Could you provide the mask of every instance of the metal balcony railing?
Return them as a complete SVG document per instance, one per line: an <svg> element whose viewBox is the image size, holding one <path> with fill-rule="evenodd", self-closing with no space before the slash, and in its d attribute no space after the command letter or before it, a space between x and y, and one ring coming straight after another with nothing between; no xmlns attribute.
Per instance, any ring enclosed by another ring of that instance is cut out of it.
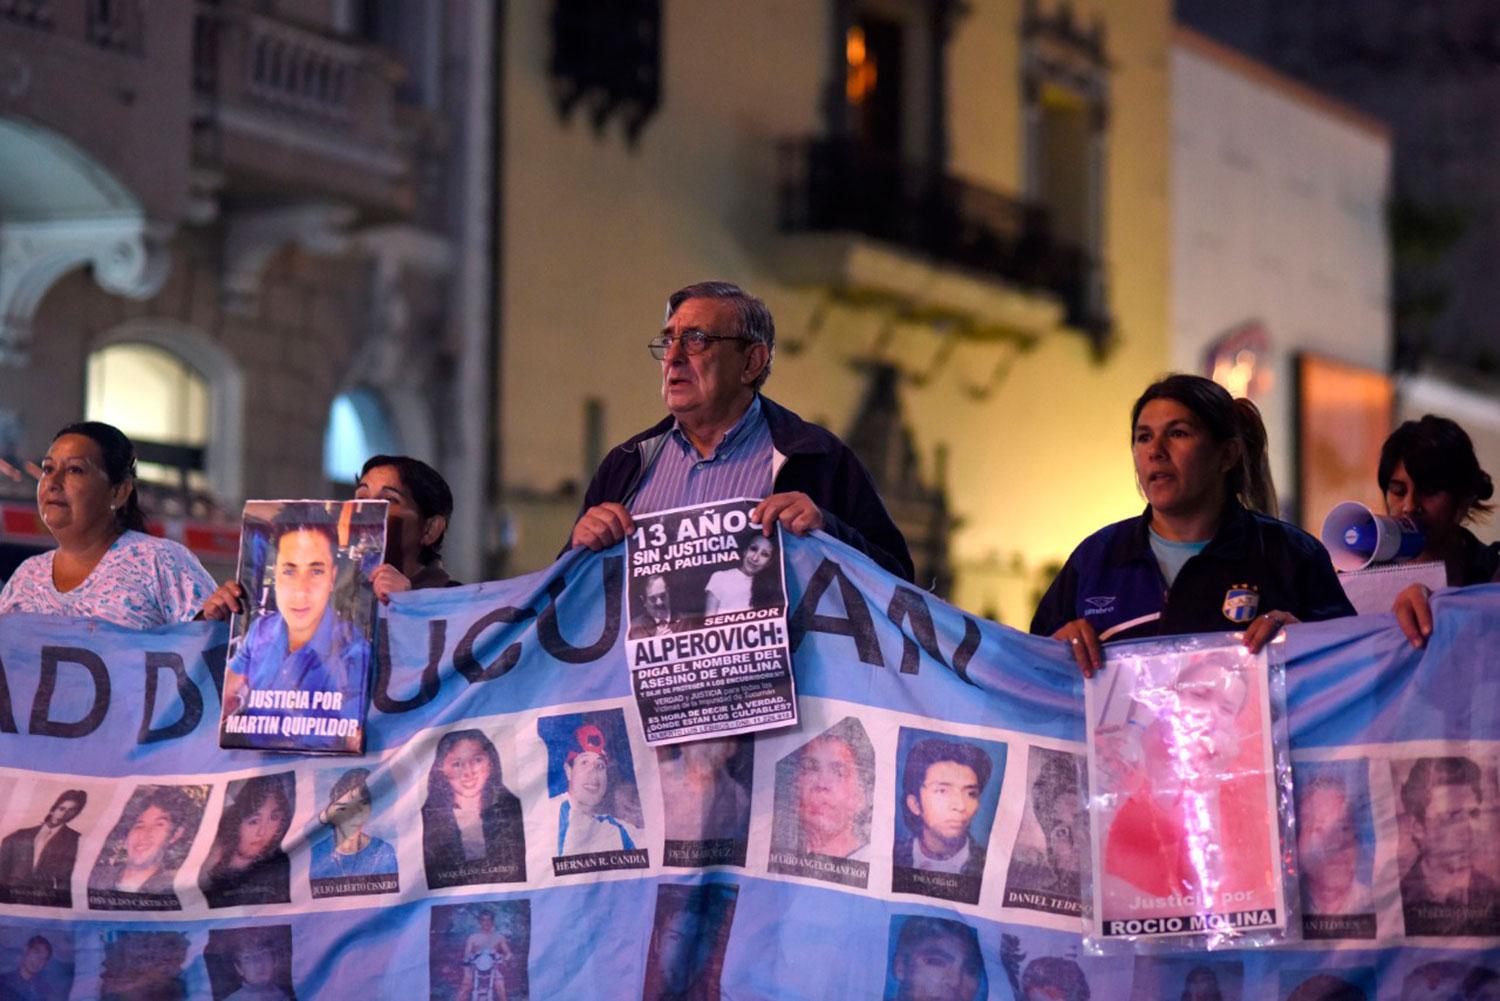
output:
<svg viewBox="0 0 1500 1001"><path fill-rule="evenodd" d="M785 232L853 232L921 254L937 262L1057 295L1066 304L1068 324L1096 336L1108 330L1110 320L1092 305L1095 263L1083 249L1052 239L1046 210L1023 200L868 150L849 140L813 139L786 141L780 148L780 224Z"/></svg>

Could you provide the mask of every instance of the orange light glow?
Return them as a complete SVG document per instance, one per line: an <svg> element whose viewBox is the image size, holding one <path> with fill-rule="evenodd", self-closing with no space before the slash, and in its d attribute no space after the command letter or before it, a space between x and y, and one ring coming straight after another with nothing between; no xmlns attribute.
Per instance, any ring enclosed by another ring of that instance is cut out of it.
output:
<svg viewBox="0 0 1500 1001"><path fill-rule="evenodd" d="M850 103L859 104L875 89L877 77L877 66L869 54L863 29L854 25L848 31L846 37L846 96Z"/></svg>

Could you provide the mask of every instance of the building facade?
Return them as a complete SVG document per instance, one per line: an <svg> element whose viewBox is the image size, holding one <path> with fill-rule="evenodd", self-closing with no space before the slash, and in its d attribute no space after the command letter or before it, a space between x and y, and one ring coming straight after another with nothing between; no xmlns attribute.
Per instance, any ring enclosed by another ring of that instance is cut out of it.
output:
<svg viewBox="0 0 1500 1001"><path fill-rule="evenodd" d="M734 281L767 299L778 321L778 350L767 394L858 444L918 544L922 584L936 583L962 604L1023 625L1053 566L1090 530L1138 510L1129 458L1128 407L1168 359L1170 13L1167 4L1036 3L1019 0L771 0L731 5L645 0L565 0L509 8L504 29L502 126L499 398L505 534L513 572L544 565L566 541L583 487L605 449L660 418L659 369L646 352L671 290L710 277Z"/></svg>
<svg viewBox="0 0 1500 1001"><path fill-rule="evenodd" d="M1258 403L1267 427L1273 472L1286 516L1315 531L1327 510L1300 510L1298 454L1317 445L1299 437L1299 359L1306 355L1384 376L1391 365L1390 252L1384 217L1390 194L1391 136L1386 126L1190 29L1178 28L1172 54L1173 122L1172 159L1172 367L1216 377L1238 396L1248 395ZM1375 428L1377 451L1386 429ZM1358 426L1350 421L1343 433L1355 435Z"/></svg>
<svg viewBox="0 0 1500 1001"><path fill-rule="evenodd" d="M233 565L233 528L244 498L322 496L347 491L362 458L371 451L407 451L451 472L458 501L452 547L460 576L481 573L491 419L489 377L493 323L489 269L493 66L490 4L445 3L441 16L383 0L231 0L175 4L33 1L0 7L0 278L0 455L39 456L56 428L86 416L115 422L138 442L144 495L164 531L183 537L222 572ZM23 518L27 487L12 485L8 541L43 541Z"/></svg>

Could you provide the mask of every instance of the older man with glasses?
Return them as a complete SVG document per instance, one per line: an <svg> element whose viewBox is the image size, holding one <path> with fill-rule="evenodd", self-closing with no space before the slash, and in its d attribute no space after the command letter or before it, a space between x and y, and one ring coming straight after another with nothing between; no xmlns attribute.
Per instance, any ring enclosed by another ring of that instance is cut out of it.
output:
<svg viewBox="0 0 1500 1001"><path fill-rule="evenodd" d="M914 567L904 537L892 521L865 467L837 437L760 394L770 370L774 352L774 324L765 303L729 283L705 282L686 287L670 295L666 323L648 349L662 364L662 395L670 416L610 451L588 488L570 543L596 551L614 545L635 529L632 515L741 497L763 497L753 514L768 535L777 522L798 536L820 529L862 551L886 569L909 581Z"/></svg>

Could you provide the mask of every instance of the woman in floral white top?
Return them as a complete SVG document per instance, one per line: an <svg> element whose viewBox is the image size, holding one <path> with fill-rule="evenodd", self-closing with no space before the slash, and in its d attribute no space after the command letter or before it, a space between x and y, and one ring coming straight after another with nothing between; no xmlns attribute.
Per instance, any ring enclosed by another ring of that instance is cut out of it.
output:
<svg viewBox="0 0 1500 1001"><path fill-rule="evenodd" d="M0 593L0 614L15 612L98 619L135 629L148 629L193 618L214 589L214 582L191 552L178 543L144 534L145 521L135 491L135 448L127 437L115 427L98 422L80 422L64 428L55 436L40 469L37 497L39 515L59 547L24 561Z"/></svg>

